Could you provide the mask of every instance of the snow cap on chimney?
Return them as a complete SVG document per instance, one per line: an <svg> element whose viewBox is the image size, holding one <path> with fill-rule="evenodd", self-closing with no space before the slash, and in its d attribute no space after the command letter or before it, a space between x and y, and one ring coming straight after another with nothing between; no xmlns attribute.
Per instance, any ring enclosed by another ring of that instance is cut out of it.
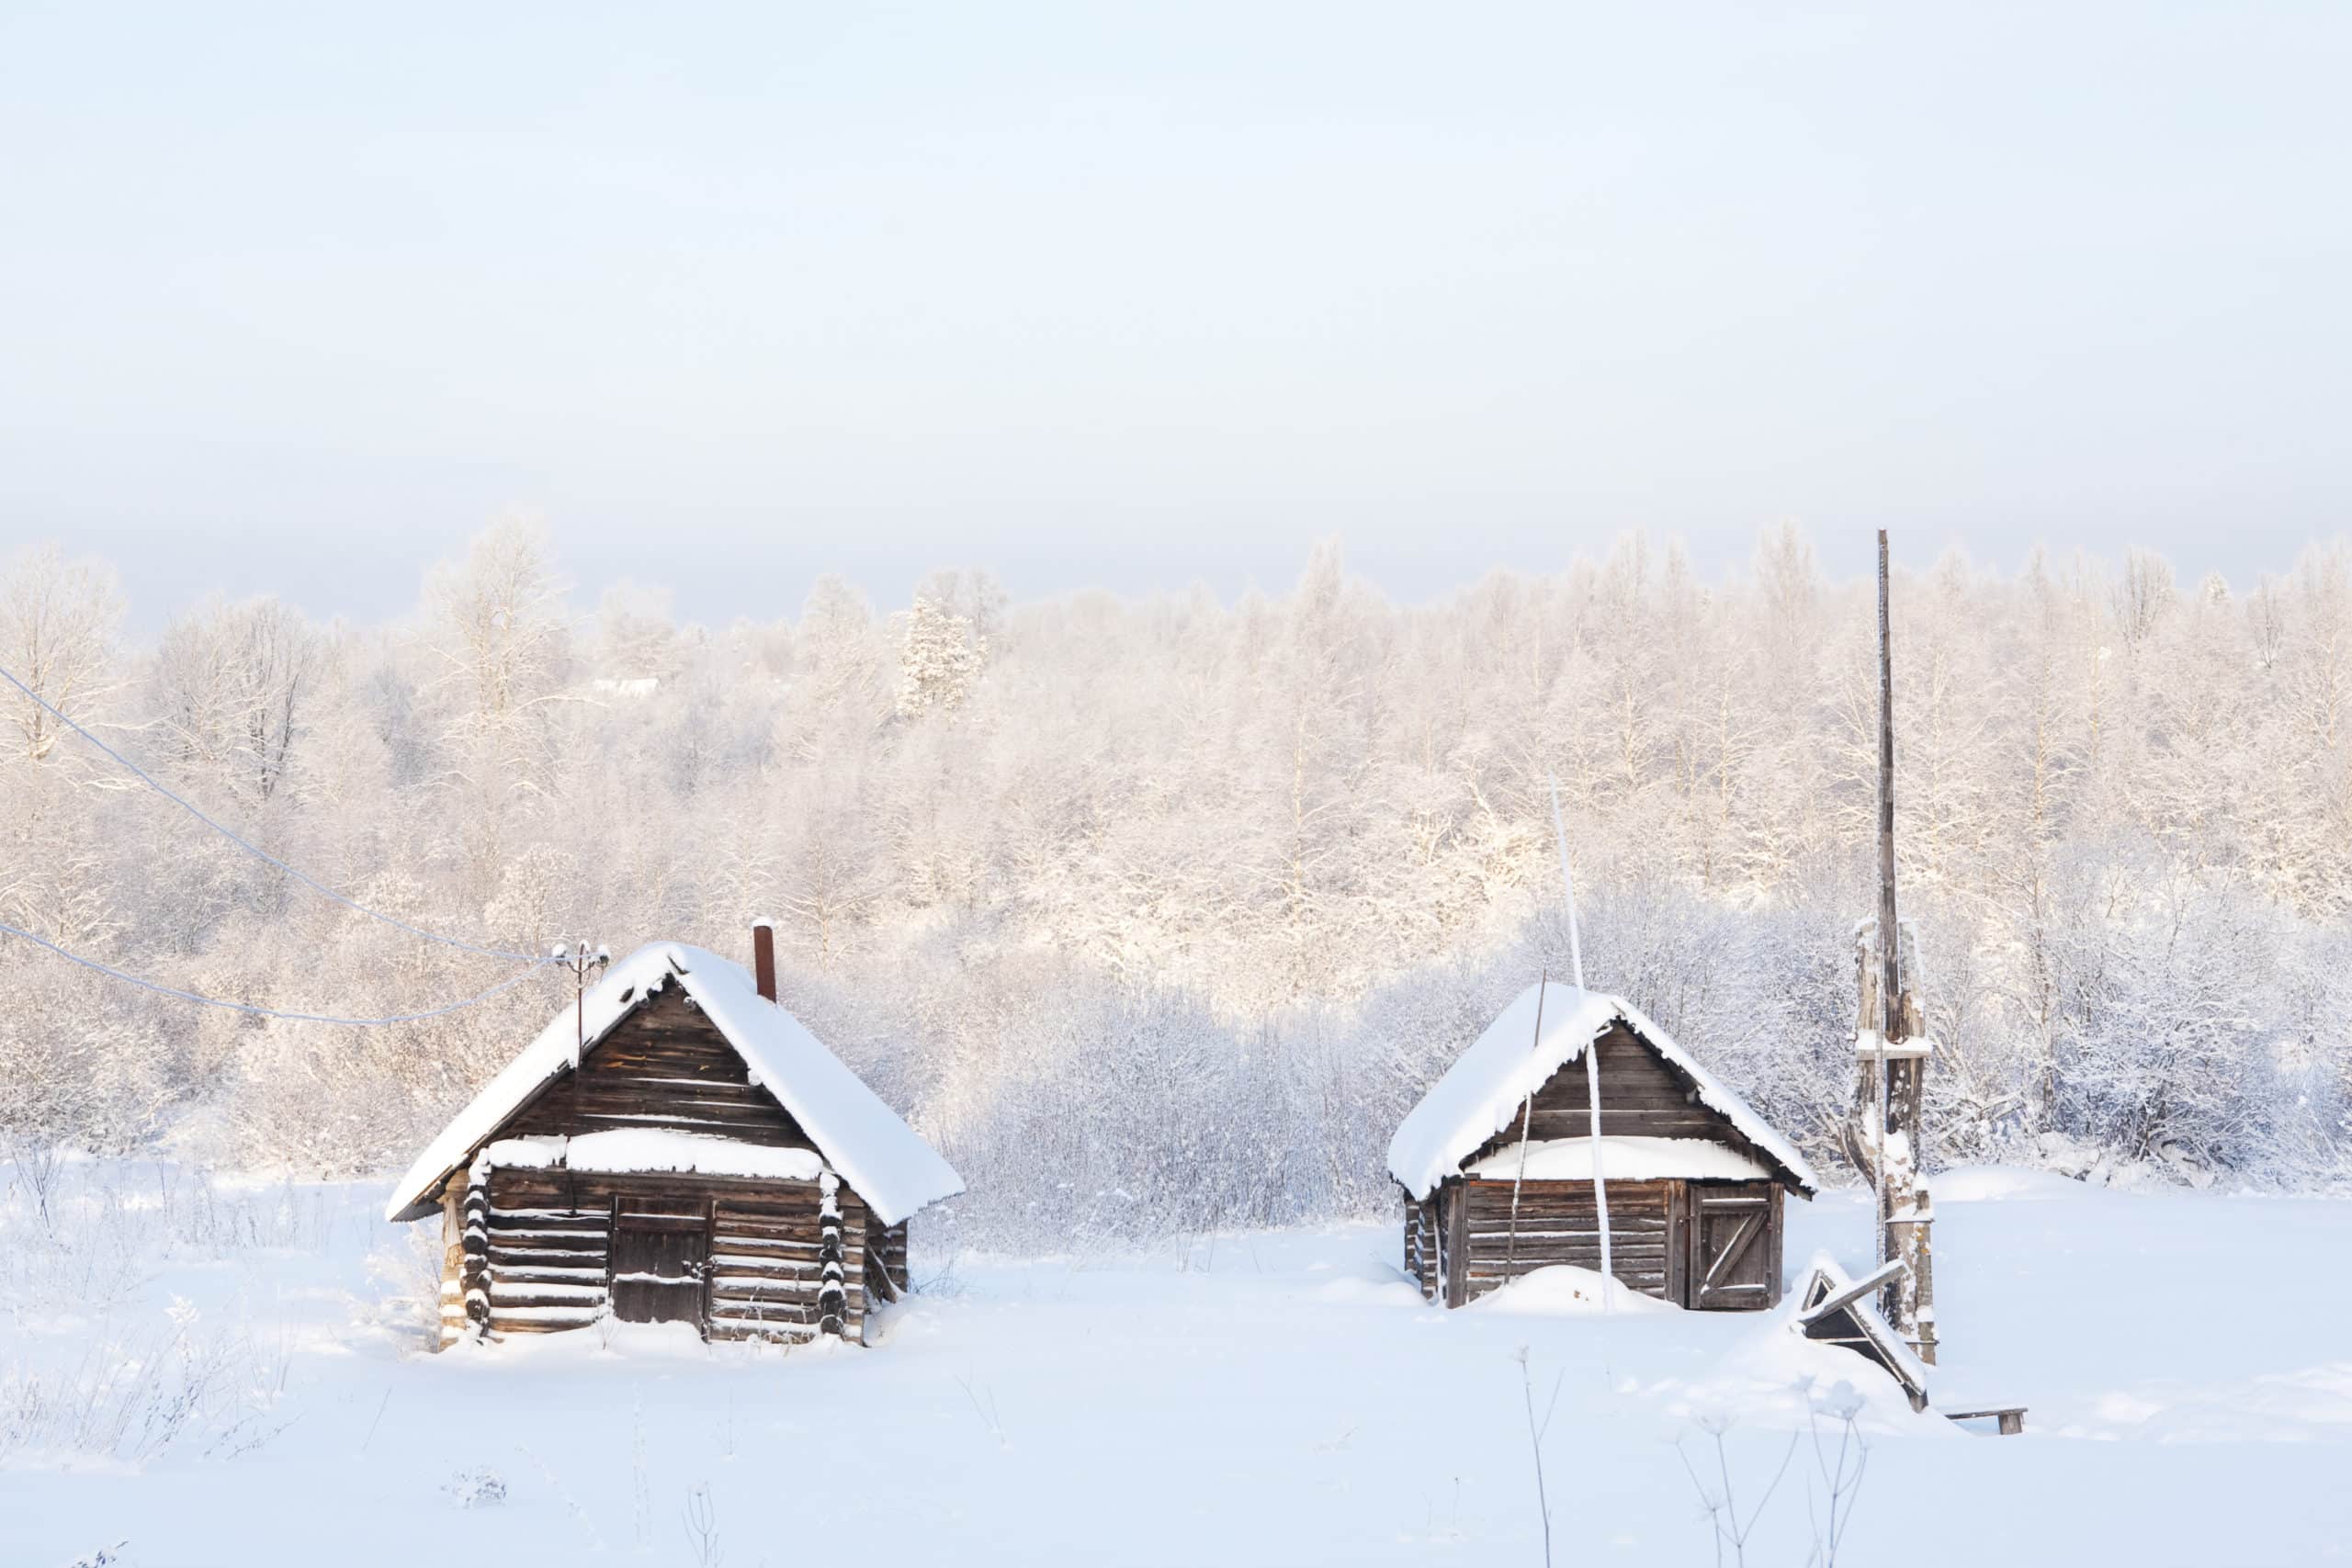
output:
<svg viewBox="0 0 2352 1568"><path fill-rule="evenodd" d="M752 927L753 976L758 995L773 1003L778 1001L774 937L775 919L763 916L753 919Z"/></svg>

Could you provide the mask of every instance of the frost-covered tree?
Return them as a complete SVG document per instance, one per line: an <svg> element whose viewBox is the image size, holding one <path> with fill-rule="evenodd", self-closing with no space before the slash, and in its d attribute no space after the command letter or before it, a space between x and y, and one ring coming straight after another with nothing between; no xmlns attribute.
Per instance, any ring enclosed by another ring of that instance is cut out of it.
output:
<svg viewBox="0 0 2352 1568"><path fill-rule="evenodd" d="M168 624L154 658L154 708L158 721L166 727L185 777L248 806L267 803L281 788L294 761L294 747L308 727L322 656L322 642L296 612L274 600L262 599L233 605L214 604Z"/></svg>
<svg viewBox="0 0 2352 1568"><path fill-rule="evenodd" d="M152 649L114 647L119 604L103 567L23 557L0 590L0 658L230 825L376 910L516 952L583 931L616 947L672 936L741 953L751 917L777 917L794 1007L951 1151L973 1183L957 1222L1007 1238L1055 1239L1325 1214L1385 1203L1380 1153L1402 1110L1512 993L1566 961L1547 784L1555 776L1585 903L1587 973L1638 1001L1826 1162L1850 1089L1851 924L1870 905L1876 717L1872 598L1791 527L1770 530L1740 570L1703 575L1672 544L1624 539L1544 576L1498 570L1451 597L1400 605L1350 574L1333 541L1284 592L1011 602L983 572L937 573L888 620L837 578L723 632L677 625L657 589L608 593L578 639L548 536L509 522L435 574L417 615L394 626L314 628L275 604L172 605ZM2287 1184L2352 1176L2352 557L2339 542L2256 583L2178 582L2163 560L2040 553L2009 576L1951 557L1894 583L1902 879L1937 1043L1929 1143L1960 1156ZM32 999L0 1038L0 1120L109 1147L169 1129L223 1156L356 1170L390 1164L514 1050L560 998L537 981L435 1023L356 1032L187 1010L7 947L11 992ZM18 703L0 750L0 918L169 985L302 1010L374 1016L430 1007L490 985L500 966L352 915L213 835Z"/></svg>
<svg viewBox="0 0 2352 1568"><path fill-rule="evenodd" d="M111 646L123 611L112 568L92 560L67 560L53 544L20 551L0 581L0 658L35 696L10 688L4 698L20 753L37 762L48 760L60 739L61 724L49 707L79 718L111 688Z"/></svg>
<svg viewBox="0 0 2352 1568"><path fill-rule="evenodd" d="M951 712L964 703L983 668L987 652L969 618L956 614L930 597L919 596L900 619L897 710L901 717L915 717L930 712Z"/></svg>

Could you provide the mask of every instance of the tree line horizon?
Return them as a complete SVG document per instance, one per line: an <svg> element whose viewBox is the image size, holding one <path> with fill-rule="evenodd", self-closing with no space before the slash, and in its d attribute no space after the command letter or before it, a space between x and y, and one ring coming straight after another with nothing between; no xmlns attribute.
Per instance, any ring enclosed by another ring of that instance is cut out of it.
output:
<svg viewBox="0 0 2352 1568"><path fill-rule="evenodd" d="M1073 594L1015 604L983 570L938 572L887 615L838 578L820 579L792 617L678 626L660 591L622 585L574 615L546 531L507 521L430 575L416 614L390 626L316 625L277 600L205 601L134 647L106 563L28 549L0 578L0 660L66 712L273 855L402 920L528 952L583 931L618 950L669 937L741 956L752 914L776 914L790 1005L968 1175L957 1233L1004 1245L1384 1212L1385 1139L1417 1094L1541 967L1566 968L1546 780L1559 779L1592 984L1636 1001L1828 1168L1850 1087L1854 922L1871 912L1876 680L1872 583L1827 578L1800 530L1767 529L1746 570L1702 581L1679 547L1631 535L1547 576L1498 570L1439 602L1401 606L1349 572L1332 539L1284 594ZM2241 591L2216 575L2183 585L2160 556L2036 553L2014 574L1982 571L1957 552L1894 581L1898 861L1939 1065L1928 1122L1930 1162L2001 1158L2109 1178L2309 1187L2345 1179L2352 1134L2352 547L2337 539ZM432 1023L362 1031L210 1013L135 991L10 942L16 1007L0 1023L0 1129L21 1161L62 1147L133 1150L337 1176L384 1170L535 1032L558 1000L534 981ZM356 917L203 829L13 691L3 707L0 918L125 970L206 995L364 1017L415 1010L483 989L500 968Z"/></svg>

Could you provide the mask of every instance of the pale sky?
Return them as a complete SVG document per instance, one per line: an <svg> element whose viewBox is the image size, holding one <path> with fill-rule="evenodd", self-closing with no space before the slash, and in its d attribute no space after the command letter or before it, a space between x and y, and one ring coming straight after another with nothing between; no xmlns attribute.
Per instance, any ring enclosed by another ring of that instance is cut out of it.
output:
<svg viewBox="0 0 2352 1568"><path fill-rule="evenodd" d="M1905 6L124 6L0 2L0 549L45 537L116 558L141 625L216 592L274 592L321 616L404 612L426 566L506 510L543 514L585 594L620 577L669 587L692 619L792 614L819 572L840 570L890 604L931 567L983 564L1017 596L1290 583L1317 536L1342 534L1352 565L1403 599L1432 598L1500 564L1544 571L1633 526L1682 536L1711 571L1745 560L1760 526L1800 522L1835 570L1860 571L1878 525L1920 565L1956 539L1984 564L2013 567L2035 539L2112 554L2135 542L2244 581L2351 526L2352 6L2130 4Z"/></svg>

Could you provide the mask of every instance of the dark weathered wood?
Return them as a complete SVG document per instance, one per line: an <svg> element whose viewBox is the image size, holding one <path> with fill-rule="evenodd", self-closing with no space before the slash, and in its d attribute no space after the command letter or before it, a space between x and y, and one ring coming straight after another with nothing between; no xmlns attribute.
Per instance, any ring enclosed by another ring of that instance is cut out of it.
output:
<svg viewBox="0 0 2352 1568"><path fill-rule="evenodd" d="M1696 1083L1645 1045L1622 1021L1605 1032L1592 1047L1600 1078L1602 1135L1690 1138L1718 1143L1755 1159L1784 1181L1791 1179L1725 1118L1699 1099ZM1535 1141L1587 1138L1591 1133L1590 1094L1581 1065L1555 1073L1535 1094L1524 1123ZM1498 1152L1517 1142L1520 1122L1515 1122L1481 1145L1465 1164Z"/></svg>
<svg viewBox="0 0 2352 1568"><path fill-rule="evenodd" d="M1884 1145L1905 1146L1910 1153L1897 1172L1882 1169L1876 1148L1866 1162L1879 1194L1880 1258L1899 1258L1907 1265L1902 1277L1886 1287L1882 1312L1926 1363L1933 1365L1939 1353L1932 1298L1932 1199L1925 1176L1924 1084L1928 1057L1903 1052L1885 1060L1883 1084L1875 1069L1861 1074L1860 1097L1866 1106L1874 1106ZM1922 1032L1916 999L1903 987L1901 928L1897 910L1894 839L1894 777L1889 548L1886 530L1878 531L1878 616L1880 675L1878 955L1880 963L1877 1017L1863 1020L1888 1044Z"/></svg>
<svg viewBox="0 0 2352 1568"><path fill-rule="evenodd" d="M821 1294L845 1337L863 1337L871 1256L864 1201L845 1185L837 1193L837 1235L843 1255L829 1270L822 1259L819 1184L656 1173L623 1175L503 1168L489 1174L482 1225L488 1269L485 1327L493 1335L549 1332L589 1325L608 1302L618 1317L695 1321L711 1338L799 1337L817 1331ZM613 1275L670 1274L677 1285L634 1280L616 1290ZM873 1233L904 1255L905 1226Z"/></svg>
<svg viewBox="0 0 2352 1568"><path fill-rule="evenodd" d="M673 987L642 1001L586 1054L577 1073L561 1075L562 1093L548 1086L519 1108L494 1135L569 1134L616 1127L644 1126L698 1132L775 1146L814 1146L798 1125L765 1089L751 1084L748 1067L705 1014L687 1006L683 991Z"/></svg>
<svg viewBox="0 0 2352 1568"><path fill-rule="evenodd" d="M1404 1269L1417 1285L1425 1300L1437 1300L1440 1287L1439 1256L1441 1249L1436 1223L1436 1206L1433 1201L1417 1201L1405 1192Z"/></svg>
<svg viewBox="0 0 2352 1568"><path fill-rule="evenodd" d="M1884 1010L1880 1027L1885 1040L1901 1038L1899 957L1894 840L1893 682L1892 679L1890 574L1887 532L1882 528L1878 536L1878 618L1880 680L1878 834L1880 945L1882 961L1881 995Z"/></svg>
<svg viewBox="0 0 2352 1568"><path fill-rule="evenodd" d="M905 1278L906 1222L888 1227L873 1226L869 1221L864 1249L865 1276L869 1295L887 1303L899 1301L907 1287Z"/></svg>
<svg viewBox="0 0 2352 1568"><path fill-rule="evenodd" d="M1679 1304L1688 1300L1689 1262L1689 1237L1692 1221L1690 1184L1683 1181L1668 1182L1667 1272L1664 1299Z"/></svg>
<svg viewBox="0 0 2352 1568"><path fill-rule="evenodd" d="M1444 1229L1443 1256L1446 1281L1446 1302L1449 1307L1459 1307L1468 1303L1467 1278L1467 1225L1468 1207L1463 1180L1449 1180L1441 1187L1442 1223Z"/></svg>
<svg viewBox="0 0 2352 1568"><path fill-rule="evenodd" d="M1449 1273L1451 1304L1463 1304L1511 1280L1543 1268L1564 1264L1599 1272L1602 1265L1599 1211L1590 1182L1529 1180L1520 1190L1515 1243L1510 1220L1513 1181L1496 1178L1448 1183L1456 1256ZM1675 1182L1610 1182L1611 1275L1634 1290L1667 1300L1675 1271L1672 1247Z"/></svg>
<svg viewBox="0 0 2352 1568"><path fill-rule="evenodd" d="M875 1226L861 1197L841 1182L828 1212L818 1183L678 1173L601 1173L558 1169L497 1168L469 1205L460 1171L445 1189L444 1337L453 1338L470 1322L492 1333L536 1333L586 1324L609 1304L617 1316L693 1320L713 1337L808 1335L821 1326L857 1340L865 1334L868 1286L887 1301L907 1288L908 1225ZM704 1133L773 1146L814 1147L803 1131L699 1010L674 987L640 1001L581 1062L528 1099L492 1136L573 1135L610 1127L645 1126Z"/></svg>
<svg viewBox="0 0 2352 1568"><path fill-rule="evenodd" d="M1750 1153L1748 1145L1725 1118L1697 1100L1694 1085L1645 1046L1622 1022L1605 1032L1594 1046L1600 1082L1601 1125L1603 1136L1688 1137L1717 1142ZM1582 1067L1556 1072L1534 1095L1528 1122L1531 1136L1539 1141L1589 1136L1591 1129L1589 1092ZM1498 1134L1473 1156L1482 1158L1516 1141L1517 1126Z"/></svg>
<svg viewBox="0 0 2352 1568"><path fill-rule="evenodd" d="M702 1328L707 1234L702 1228L654 1224L625 1214L616 1219L611 1259L610 1297L615 1316L628 1323L686 1322Z"/></svg>
<svg viewBox="0 0 2352 1568"><path fill-rule="evenodd" d="M1754 1310L1769 1305L1777 1295L1777 1269L1771 1235L1780 1190L1768 1182L1731 1183L1690 1183L1692 1217L1685 1304L1696 1310Z"/></svg>
<svg viewBox="0 0 2352 1568"><path fill-rule="evenodd" d="M487 1332L490 1317L490 1280L489 1258L490 1201L486 1179L469 1175L462 1201L460 1297L468 1321L476 1333Z"/></svg>
<svg viewBox="0 0 2352 1568"><path fill-rule="evenodd" d="M1634 1289L1683 1303L1702 1293L1711 1307L1763 1307L1780 1299L1782 1245L1781 1192L1799 1180L1700 1097L1697 1079L1654 1050L1622 1020L1602 1032L1583 1060L1554 1074L1528 1100L1522 1114L1468 1156L1464 1166L1501 1155L1493 1175L1442 1183L1425 1213L1407 1197L1404 1263L1430 1297L1454 1306L1534 1268L1564 1263L1597 1270L1604 1267L1602 1211L1595 1182L1510 1179L1509 1152L1521 1140L1589 1139L1597 1086L1600 1135L1680 1138L1713 1142L1756 1161L1771 1180L1747 1184L1609 1181L1606 1267ZM1705 1207L1699 1193L1736 1185L1749 1200L1747 1228Z"/></svg>
<svg viewBox="0 0 2352 1568"><path fill-rule="evenodd" d="M1919 1362L1909 1353L1899 1334L1867 1299L1867 1292L1857 1292L1850 1281L1843 1283L1830 1269L1816 1268L1810 1271L1799 1292L1799 1326L1805 1337L1819 1342L1843 1346L1879 1364L1903 1386L1915 1411L1927 1408L1928 1395Z"/></svg>
<svg viewBox="0 0 2352 1568"><path fill-rule="evenodd" d="M822 1333L838 1336L845 1333L847 1310L845 1280L847 1255L838 1179L830 1176L820 1184L820 1324Z"/></svg>
<svg viewBox="0 0 2352 1568"><path fill-rule="evenodd" d="M700 1299L697 1303L698 1322L706 1339L713 1313L715 1268L713 1262L717 1238L717 1197L711 1194L704 1199L702 1217L705 1251L705 1266L702 1272Z"/></svg>
<svg viewBox="0 0 2352 1568"><path fill-rule="evenodd" d="M2015 1406L1947 1412L1947 1418L1956 1423L1974 1419L1997 1418L1999 1435L2017 1435L2022 1433L2028 1407Z"/></svg>

